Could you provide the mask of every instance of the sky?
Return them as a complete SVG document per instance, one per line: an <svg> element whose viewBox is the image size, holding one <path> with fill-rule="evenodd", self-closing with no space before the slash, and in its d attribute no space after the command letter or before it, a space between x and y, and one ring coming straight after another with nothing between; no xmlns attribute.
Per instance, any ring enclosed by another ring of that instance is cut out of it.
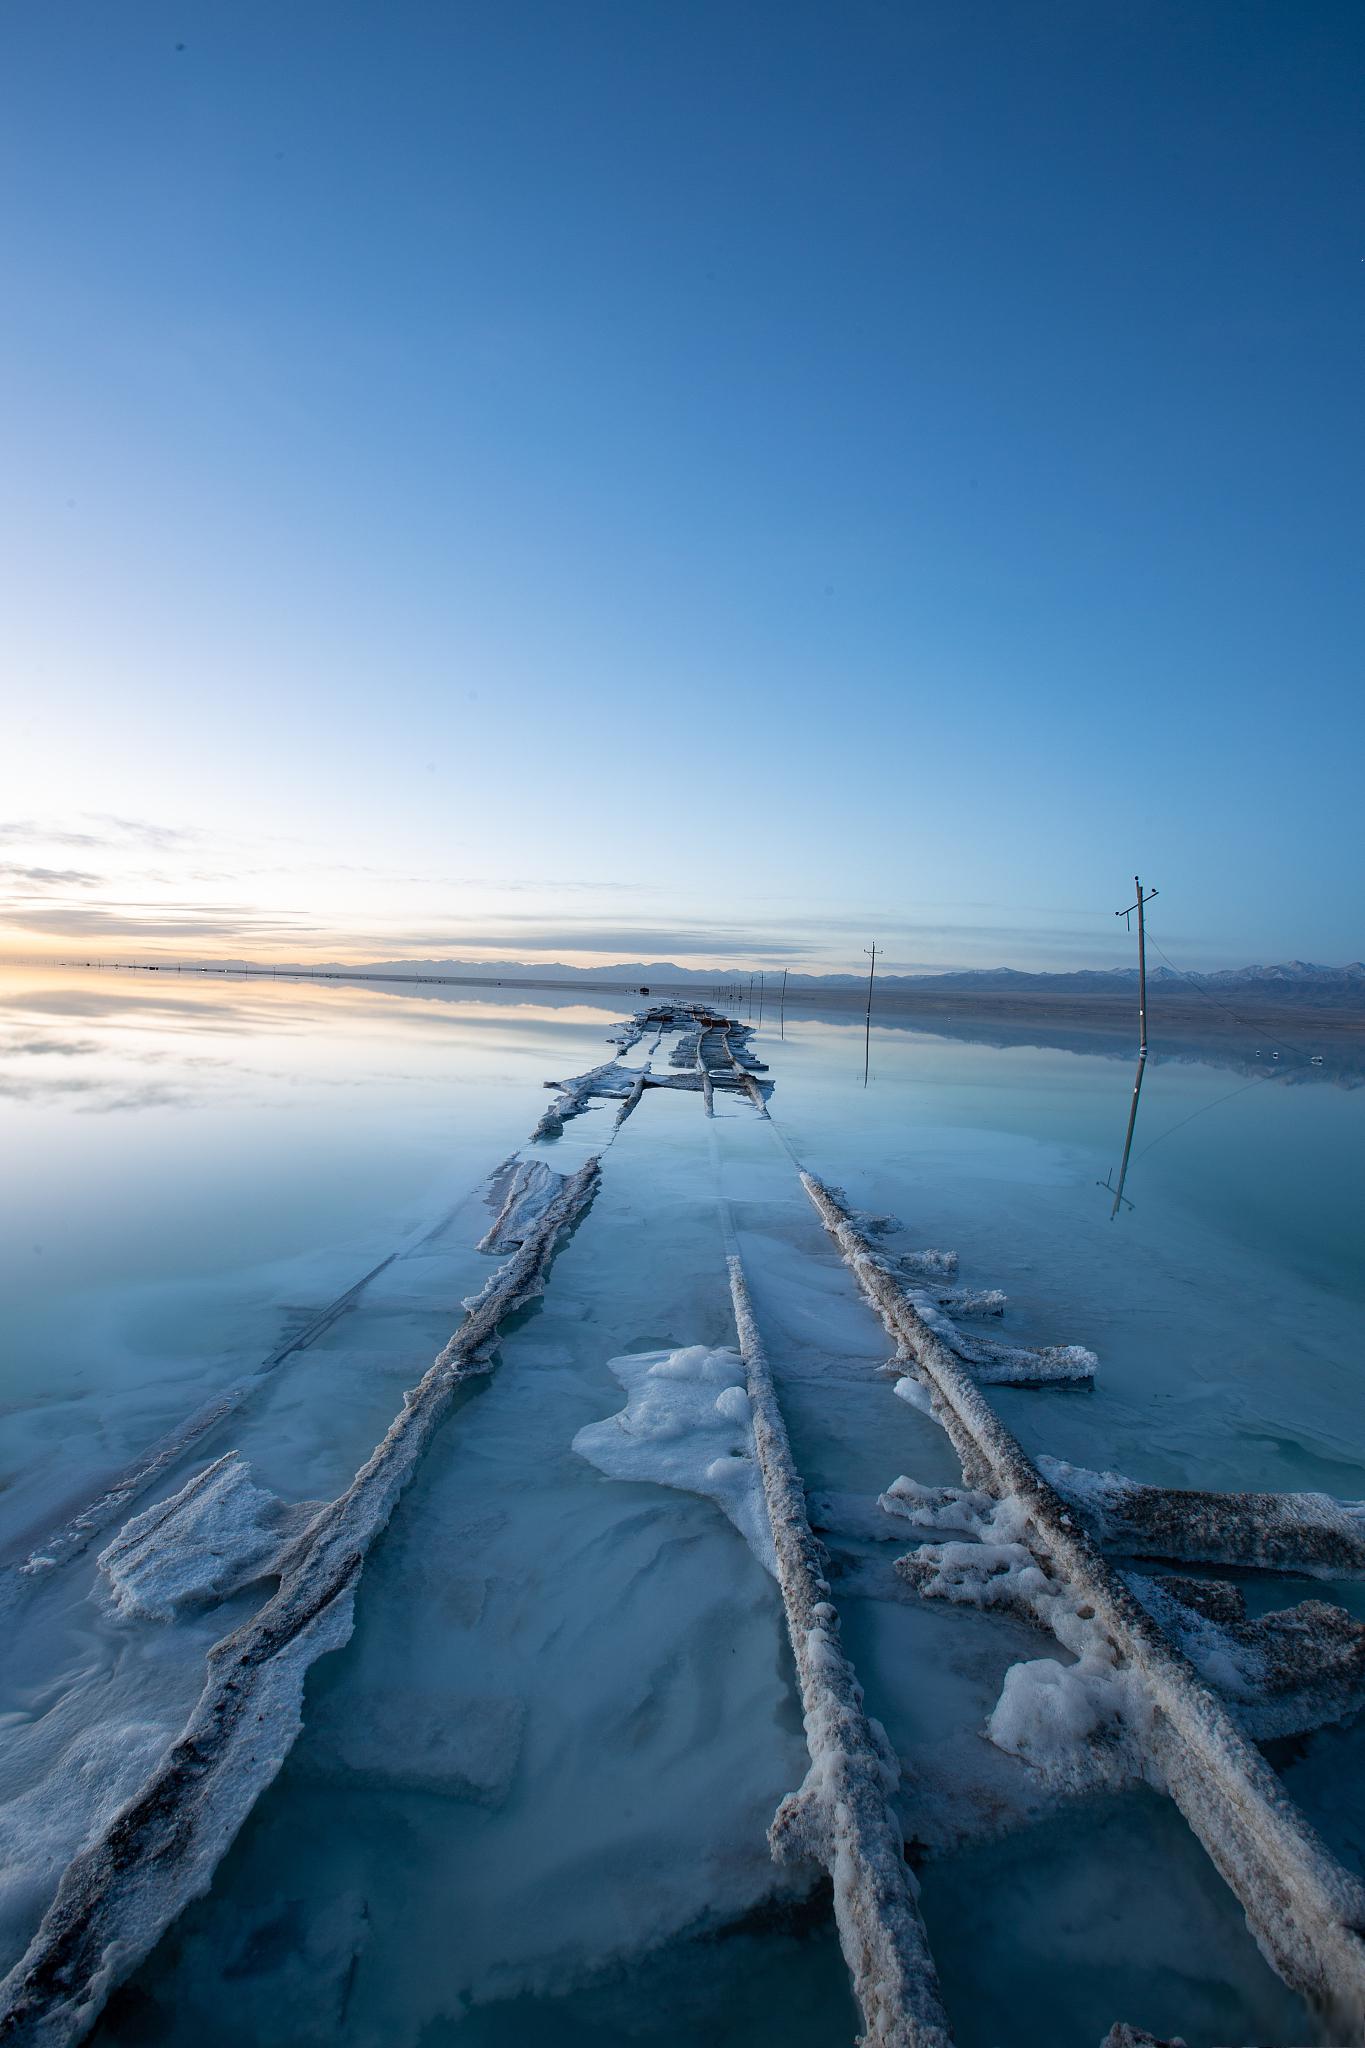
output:
<svg viewBox="0 0 1365 2048"><path fill-rule="evenodd" d="M428 957L849 968L875 939L890 970L1126 964L1133 873L1161 889L1152 928L1179 967L1361 956L1365 423L1365 11L1356 0L894 0L383 0L55 0L0 12L0 660L0 950L25 956L346 961Z"/></svg>

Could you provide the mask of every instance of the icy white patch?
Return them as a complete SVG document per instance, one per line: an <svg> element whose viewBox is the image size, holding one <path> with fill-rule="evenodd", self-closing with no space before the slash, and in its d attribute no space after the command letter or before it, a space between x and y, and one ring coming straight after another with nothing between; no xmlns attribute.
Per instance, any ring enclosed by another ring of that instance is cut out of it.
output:
<svg viewBox="0 0 1365 2048"><path fill-rule="evenodd" d="M1251 1620L1241 1590L1231 1582L1167 1575L1156 1579L1130 1572L1127 1584L1205 1679L1223 1695L1242 1730L1257 1740L1296 1735L1355 1715L1365 1701L1365 1627L1340 1607L1313 1599Z"/></svg>
<svg viewBox="0 0 1365 2048"><path fill-rule="evenodd" d="M936 1419L930 1392L923 1382L910 1375L904 1375L895 1382L893 1392L900 1398L932 1419Z"/></svg>
<svg viewBox="0 0 1365 2048"><path fill-rule="evenodd" d="M181 1609L215 1603L270 1572L284 1540L314 1509L287 1508L276 1496L252 1484L247 1465L231 1451L195 1476L177 1493L129 1520L98 1558L99 1584L115 1612L125 1619L173 1620Z"/></svg>
<svg viewBox="0 0 1365 2048"><path fill-rule="evenodd" d="M985 1724L993 1745L1029 1764L1052 1790L1085 1792L1097 1783L1141 1776L1142 1762L1135 1749L1131 1719L1135 1695L1131 1675L1101 1657L1089 1657L1068 1668L1050 1657L1017 1664L1007 1671L999 1701Z"/></svg>
<svg viewBox="0 0 1365 2048"><path fill-rule="evenodd" d="M1041 1347L1036 1349L993 1344L974 1338L968 1340L959 1332L959 1342L971 1349L962 1351L977 1380L982 1384L1036 1387L1057 1384L1088 1384L1093 1382L1098 1361L1095 1353L1082 1346L1074 1345Z"/></svg>
<svg viewBox="0 0 1365 2048"><path fill-rule="evenodd" d="M868 1236L883 1235L903 1230L905 1226L899 1217L890 1212L874 1212L855 1210L851 1214L856 1227Z"/></svg>
<svg viewBox="0 0 1365 2048"><path fill-rule="evenodd" d="M1357 1576L1365 1572L1365 1503L1338 1500L1321 1493L1218 1492L1152 1486L1109 1471L1098 1472L1042 1456L1037 1463L1049 1482L1078 1509L1096 1541L1115 1550L1190 1562L1223 1563L1272 1570L1293 1570L1324 1577Z"/></svg>
<svg viewBox="0 0 1365 2048"><path fill-rule="evenodd" d="M871 1249L851 1255L853 1262L863 1260L900 1282L910 1279L925 1279L951 1281L958 1269L959 1260L957 1252L928 1248L920 1251L896 1252Z"/></svg>
<svg viewBox="0 0 1365 2048"><path fill-rule="evenodd" d="M108 1823L140 1784L172 1739L173 1731L150 1722L116 1718L97 1726L80 1729L48 1758L44 1775L20 1794L0 1804L0 1951L7 1959L22 1952L47 1905L64 1866L81 1843Z"/></svg>
<svg viewBox="0 0 1365 2048"><path fill-rule="evenodd" d="M1026 1543L1028 1520L1023 1503L1007 1497L978 1514L969 1493L959 1494L950 1509L974 1526L980 1541L925 1545L901 1561L899 1568L925 1597L1011 1612L1048 1628L1077 1661L1068 1666L1048 1657L1018 1664L1008 1669L999 1701L986 1722L986 1732L995 1746L1029 1764L1052 1792L1079 1792L1148 1775L1148 1740L1151 1706L1138 1674L1120 1661L1114 1645L1067 1583L1049 1576Z"/></svg>
<svg viewBox="0 0 1365 2048"><path fill-rule="evenodd" d="M627 1391L627 1407L620 1413L578 1431L572 1448L610 1478L649 1480L713 1499L741 1533L764 1568L776 1575L775 1553L756 1452L744 1365L736 1351L699 1346L623 1356L609 1360L610 1369Z"/></svg>
<svg viewBox="0 0 1365 2048"><path fill-rule="evenodd" d="M639 1079L639 1071L611 1061L578 1076L572 1077L562 1082L546 1082L547 1087L561 1089L556 1101L545 1110L532 1133L532 1140L561 1136L566 1120L585 1112L594 1096L621 1099L628 1095Z"/></svg>
<svg viewBox="0 0 1365 2048"><path fill-rule="evenodd" d="M476 1248L480 1252L502 1254L515 1249L523 1242L551 1202L563 1189L565 1178L539 1159L520 1161L505 1183L495 1181L493 1199L501 1198L501 1205L495 1220Z"/></svg>
<svg viewBox="0 0 1365 2048"><path fill-rule="evenodd" d="M1188 1665L1087 1538L942 1337L929 1328L818 1180L803 1171L802 1184L899 1349L911 1355L935 1393L935 1409L957 1450L968 1485L989 1484L1016 1518L1013 1530L993 1529L993 1537L1025 1538L1074 1582L1069 1602L1057 1601L1048 1625L1085 1624L1096 1629L1095 1656L1117 1666L1120 1659L1145 1696L1132 1702L1133 1738L1117 1745L1146 1753L1150 1782L1168 1791L1234 1891L1255 1939L1289 1986L1341 2019L1342 2036L1357 2041L1365 2028L1365 1972L1358 1929L1365 1924L1365 1887L1328 1853L1209 1687L1191 1683ZM931 1548L897 1564L907 1576L933 1578L942 1557ZM953 1586L934 1588L951 1599ZM1041 1620L1041 1599L1030 1610Z"/></svg>
<svg viewBox="0 0 1365 2048"><path fill-rule="evenodd" d="M906 1275L939 1276L950 1278L958 1271L959 1257L956 1251L944 1251L933 1247L923 1250L898 1253L895 1258L895 1266Z"/></svg>
<svg viewBox="0 0 1365 2048"><path fill-rule="evenodd" d="M648 1021L648 1013L637 1011L629 1022L625 1023L615 1031L605 1034L606 1042L617 1046L619 1050L628 1050L641 1040L644 1035Z"/></svg>
<svg viewBox="0 0 1365 2048"><path fill-rule="evenodd" d="M981 1384L1036 1385L1092 1381L1098 1362L1094 1353L1080 1346L1018 1347L962 1331L941 1308L937 1293L910 1287L906 1294L920 1320L972 1369L973 1375Z"/></svg>
<svg viewBox="0 0 1365 2048"><path fill-rule="evenodd" d="M809 1526L822 1536L903 1545L905 1541L905 1523L884 1510L883 1502L875 1496L830 1490L812 1490L806 1495ZM846 1552L840 1582L847 1583L849 1559Z"/></svg>
<svg viewBox="0 0 1365 2048"><path fill-rule="evenodd" d="M1041 1453L1036 1460L1040 1470L1057 1491L1073 1504L1099 1519L1107 1507L1136 1484L1118 1473L1093 1471Z"/></svg>
<svg viewBox="0 0 1365 2048"><path fill-rule="evenodd" d="M990 1515L993 1504L990 1497L984 1493L948 1487L928 1487L902 1474L878 1498L878 1505L884 1514L908 1521L919 1527L974 1533Z"/></svg>
<svg viewBox="0 0 1365 2048"><path fill-rule="evenodd" d="M952 1310L956 1314L1001 1316L1009 1299L1001 1289L974 1289L962 1287L944 1287L932 1291L931 1297L940 1308Z"/></svg>

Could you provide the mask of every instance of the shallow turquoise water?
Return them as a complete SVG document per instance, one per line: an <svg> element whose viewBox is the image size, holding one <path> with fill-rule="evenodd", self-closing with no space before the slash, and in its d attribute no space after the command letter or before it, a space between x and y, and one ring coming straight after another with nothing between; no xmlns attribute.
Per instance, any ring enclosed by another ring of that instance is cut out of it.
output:
<svg viewBox="0 0 1365 2048"><path fill-rule="evenodd" d="M730 1338L715 1194L728 1193L807 1483L873 1494L903 1470L936 1482L956 1476L944 1438L876 1376L886 1341L831 1256L774 1133L742 1102L722 1099L709 1131L695 1096L651 1094L612 1144L598 1202L557 1262L548 1295L507 1334L498 1373L454 1414L365 1571L353 1642L314 1670L303 1736L217 1875L109 2011L107 2041L543 2043L851 2040L856 2021L814 1873L774 1874L763 1838L768 1816L805 1767L780 1613L771 1584L711 1503L644 1483L606 1480L571 1451L577 1429L620 1408L611 1355ZM244 1407L225 1438L285 1497L324 1497L346 1482L488 1268L472 1249L487 1214L467 1193L530 1132L546 1081L600 1063L624 1006L492 992L361 990L36 974L12 980L0 1018L0 1115L26 1180L4 1216L6 1285L16 1306L1 1447L12 1546L401 1244L445 1221L419 1266L397 1268ZM1116 1162L1132 1079L1126 1059L879 1027L865 1086L861 1027L791 1015L755 1047L771 1065L773 1117L801 1158L867 1208L895 1210L916 1242L956 1247L969 1283L1005 1286L1018 1341L1089 1343L1102 1357L1094 1393L997 1391L1000 1410L1031 1448L1169 1483L1297 1486L1365 1496L1365 1397L1359 1345L1365 1090L1187 1061L1149 1068L1127 1212L1113 1223L1100 1181ZM927 1843L923 1903L962 2048L1083 2048L1119 2017L1212 2043L1305 2041L1309 2024L1251 1947L1237 1908L1169 1805L1137 1791L1029 1818L1027 1787L979 1732L1009 1661L1046 1652L1030 1631L854 1593L844 1604L849 1646L906 1767L906 1831ZM1348 1862L1362 1860L1358 1738L1348 1729L1310 1743L1294 1785ZM483 1730L470 1771L497 1792L436 1796L389 1747L395 1715ZM90 1631L88 1579L50 1613L74 1684L131 1683L127 1639ZM611 1141L614 1107L599 1107L543 1152L566 1166ZM65 1681L24 1665L14 1727L41 1720ZM337 1729L374 1731L361 1769L338 1743Z"/></svg>

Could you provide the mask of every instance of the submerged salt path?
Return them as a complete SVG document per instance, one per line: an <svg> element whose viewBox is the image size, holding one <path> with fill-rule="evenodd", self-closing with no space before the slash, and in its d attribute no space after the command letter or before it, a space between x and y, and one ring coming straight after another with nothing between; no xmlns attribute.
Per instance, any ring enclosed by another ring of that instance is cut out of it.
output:
<svg viewBox="0 0 1365 2048"><path fill-rule="evenodd" d="M775 1427L781 1428L775 1393L741 1268L733 1263L730 1270L744 1372L735 1354L713 1347L618 1358L618 1373L633 1397L645 1380L690 1390L690 1399L699 1387L706 1397L688 1413L686 1401L654 1414L661 1429L616 1430L649 1452L643 1464L618 1468L637 1476L647 1470L650 1456L658 1466L660 1446L674 1445L674 1453L664 1452L671 1482L729 1501L728 1510L760 1553L765 1548L762 1522L756 1520L752 1473L744 1475L744 1484L731 1490L722 1458L703 1459L704 1443L687 1444L689 1436L711 1432L731 1439L723 1446L722 1457L737 1466L751 1458L762 1467L763 1497L767 1505L767 1550L780 1560L785 1539L795 1545L796 1575L783 1585L806 1709L813 1773L795 1803L788 1801L775 1826L775 1843L803 1847L829 1863L835 1879L835 1905L847 1958L861 1997L868 2039L886 2043L936 2043L947 2039L931 1960L901 1859L888 1864L855 1849L858 1835L837 1817L847 1809L848 1795L837 1791L838 1776L861 1753L864 1773L861 1782L868 1797L874 1794L868 1768L876 1775L877 1741L857 1733L857 1683L831 1629L837 1627L831 1601L818 1602L829 1614L805 1616L805 1624L793 1621L804 1573L807 1599L820 1590L819 1560L803 1504L792 1522L800 1482L788 1450L786 1471L778 1454L765 1461L759 1454L766 1416L766 1442L776 1444ZM914 1482L888 1487L884 1514L896 1498L896 1511L922 1527L935 1527L921 1517L940 1516L940 1525L959 1528L976 1540L956 1547L977 1557L930 1556L922 1545L916 1569L925 1591L942 1593L943 1573L960 1567L965 1585L985 1566L990 1580L1019 1582L1018 1600L1037 1595L1056 1603L1057 1588L1030 1583L1030 1574L1039 1574L1033 1543L1037 1527L1013 1508L1013 1491L1002 1498L992 1490L1000 1474L988 1458L982 1463L980 1440L993 1441L999 1449L999 1425L993 1436L989 1411L976 1386L990 1383L1041 1384L1052 1378L1084 1381L1093 1372L1094 1359L1077 1346L1043 1351L998 1345L959 1330L955 1316L994 1313L1003 1305L992 1292L925 1288L924 1276L951 1271L951 1260L942 1253L902 1254L903 1274L894 1277L885 1254L874 1249L841 1212L855 1271L880 1308L894 1298L899 1305L889 1319L913 1351L917 1345L937 1365L943 1385L952 1384L964 1414L972 1416L974 1461L967 1480L985 1493L934 1503L914 1498ZM1332 1924L1338 1934L1348 1933L1355 1901L1344 1873L1346 1889L1336 1888L1331 1860L1317 1855L1310 1835L1248 1773L1253 1796L1243 1838L1224 1872L1240 1893L1253 1892L1264 1911L1262 1860L1270 1853L1283 1854L1286 1841L1299 1852L1298 1892L1289 1902L1300 1915L1290 1939L1280 1938L1276 1961L1295 1980L1324 2003L1345 2011L1354 1993L1350 1941L1333 1949ZM652 1087L693 1088L713 1107L716 1088L738 1095L769 1117L762 1086L755 1079L756 1063L745 1051L746 1031L728 1021L694 1011L688 1036L673 1059L678 1071L666 1076L621 1067L616 1060L563 1085L554 1120L562 1133L566 1119L586 1113L595 1098L618 1101L620 1119L639 1106ZM83 1937L49 1929L46 1966L35 1960L29 1971L29 2003L15 2003L15 1975L6 1988L11 2000L6 2023L16 2038L74 2039L87 2029L116 1975L125 1973L139 1941L144 1950L157 1929L149 1925L144 1903L134 1902L133 1917L141 1921L135 1941L104 1943L102 1963L83 1988L73 1967ZM484 1240L491 1252L520 1247L513 1264L532 1246L536 1254L518 1270L543 1273L540 1257L565 1215L564 1192L582 1178L557 1175L541 1155L508 1167L499 1188L500 1211ZM1089 1649L1085 1631L1092 1625L1081 1612L1085 1593L1072 1599L1069 1622L1056 1631L1066 1640L1065 1626L1079 1630L1069 1647L1079 1644L1080 1666L1062 1667L1055 1660L1041 1660L1058 1674L1081 1671L1069 1682L1080 1711L1065 1707L1051 1714L1051 1731L1063 1766L1085 1757L1094 1717L1087 1719L1093 1700L1086 1685L1100 1689L1111 1680L1121 1694L1125 1677L1097 1648L1093 1675L1083 1670ZM1022 1756L1028 1750L1028 1731L1048 1727L1048 1714L1039 1715L1039 1690L1057 1692L1056 1678L1028 1678L1029 1666L1015 1666L991 1726L1002 1747ZM205 1497L222 1495L229 1521L239 1499L241 1527L252 1537L254 1562L248 1569L270 1562L262 1528L269 1526L268 1496L253 1497L248 1481L204 1480ZM111 1583L135 1586L143 1554L137 1516L101 1557L109 1557ZM1151 1747L1151 1729L1143 1729L1140 1685L1134 1698L1121 1700L1111 1718L1122 1739L1133 1741L1140 1757ZM469 1305L479 1329L493 1311L524 1298L509 1281L500 1291L496 1274ZM1148 1647L1165 1640L1139 1592L1131 1607L1142 1618L1136 1626L1124 1607L1123 1618ZM271 1708L288 1741L297 1727L297 1690ZM193 1571L182 1571L172 1612L181 1593L201 1582L210 1596L233 1582L231 1572L197 1582ZM83 1911L75 1865L62 1890L67 1895L67 1927L75 1929ZM623 1051L643 1037L646 1023L659 1025L654 1044L662 1037L666 1012L640 1019L621 1034ZM1178 1652L1159 1648L1156 1663L1174 1670L1178 1706L1184 1684ZM1266 1800L1274 1825L1258 1840L1256 1799ZM58 1992L44 2013L41 1996L33 1997L35 1974ZM610 1419L579 1433L601 1444ZM466 1329L464 1354L476 1363L479 1342ZM176 1909L173 1896L152 1909L151 1922ZM879 1808L886 1826L885 1785L867 1813ZM1328 1930L1312 1923L1326 1897ZM782 1499L789 1510L787 1539L780 1533ZM130 1839L126 1829L119 1835L118 1868ZM553 1126L542 1122L533 1136L553 1139ZM745 1397L739 1378L746 1379L750 1413L740 1414ZM1255 1673L1243 1670L1243 1680L1255 1691ZM891 1897L899 1883L905 1894L897 1907ZM492 1787L505 1782L496 1772L485 1780ZM1203 1741L1208 1730L1201 1722L1194 1733ZM1034 1765L1046 1775L1049 1766L1039 1758ZM182 1794L172 1794L171 1818ZM956 1513L958 1523L943 1522L942 1517ZM1170 1713L1169 1698L1160 1701L1162 1711ZM1056 1628L1056 1607L1047 1616ZM906 1375L906 1391L911 1391L912 1375ZM475 1785L466 1768L464 1783Z"/></svg>

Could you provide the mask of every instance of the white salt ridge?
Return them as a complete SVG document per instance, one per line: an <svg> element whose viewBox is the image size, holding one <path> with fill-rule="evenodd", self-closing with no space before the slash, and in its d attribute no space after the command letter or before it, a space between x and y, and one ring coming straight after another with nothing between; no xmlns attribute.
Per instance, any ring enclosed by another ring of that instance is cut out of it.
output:
<svg viewBox="0 0 1365 2048"><path fill-rule="evenodd" d="M629 1050L643 1038L648 1020L646 1012L637 1012L617 1030L605 1034L606 1042L615 1045L621 1051Z"/></svg>
<svg viewBox="0 0 1365 2048"><path fill-rule="evenodd" d="M922 1250L869 1252L869 1256L883 1271L897 1275L951 1278L957 1272L959 1261L958 1252L927 1248ZM890 1212L875 1212L857 1209L850 1204L846 1189L827 1183L829 1194L840 1203L853 1227L866 1238L880 1238L904 1230L906 1226L898 1215Z"/></svg>
<svg viewBox="0 0 1365 2048"><path fill-rule="evenodd" d="M892 1389L893 1393L932 1420L937 1419L932 1396L928 1386L914 1375L908 1373L897 1379Z"/></svg>
<svg viewBox="0 0 1365 2048"><path fill-rule="evenodd" d="M922 1546L899 1564L924 1597L1008 1612L1047 1628L1077 1661L1069 1666L1049 1657L1012 1665L985 1728L992 1743L1030 1765L1050 1791L1071 1793L1151 1775L1148 1741L1152 1707L1139 1675L1119 1658L1112 1642L1068 1583L1048 1575L1029 1546L1030 1522L1024 1503L1007 1496L995 1503L967 1491L920 1488L902 1477L881 1499L919 1522L938 1514L944 1526L970 1529L976 1540Z"/></svg>
<svg viewBox="0 0 1365 2048"><path fill-rule="evenodd" d="M903 1274L950 1278L958 1271L959 1257L955 1251L945 1251L934 1248L927 1248L922 1250L903 1252L896 1255L895 1265Z"/></svg>
<svg viewBox="0 0 1365 2048"><path fill-rule="evenodd" d="M755 1444L774 1543L776 1570L801 1692L810 1768L799 1790L782 1801L768 1835L778 1861L814 1857L824 1864L833 1882L835 1922L865 2024L864 2048L949 2048L950 2037L936 1972L918 1905L918 1885L905 1863L903 1826L888 1803L901 1781L898 1760L882 1725L865 1712L863 1691L840 1641L839 1614L828 1598L827 1561L810 1528L805 1491L795 1462L738 1253L728 1252L733 1307L753 1405ZM736 1243L729 1205L721 1209L729 1246Z"/></svg>
<svg viewBox="0 0 1365 2048"><path fill-rule="evenodd" d="M926 1323L821 1183L804 1171L801 1182L887 1328L932 1391L932 1412L951 1438L969 1486L988 1485L1015 1522L992 1529L1000 1554L992 1563L973 1545L947 1546L901 1562L909 1577L937 1578L939 1594L988 1604L992 1580L1017 1582L999 1587L1000 1605L1014 1591L1070 1645L1074 1623L1104 1635L1076 1640L1083 1696L1066 1701L1093 1764L1105 1750L1123 1768L1124 1752L1140 1746L1149 1780L1168 1791L1236 1894L1255 1938L1286 1984L1306 1997L1352 2040L1365 2034L1365 1889L1328 1851L1223 1706L1111 1567L993 1409L949 1345ZM1038 1695L1066 1687L1055 1670L1041 1675L1024 1666L1013 1698L998 1703L997 1739L1033 1748L1043 1772L1055 1767L1048 1745L1057 1702ZM1030 1545L1076 1588L1064 1601L1049 1597L1050 1573L1043 1573ZM1017 1583L1031 1567L1045 1583ZM1116 1694L1113 1675L1133 1679Z"/></svg>
<svg viewBox="0 0 1365 2048"><path fill-rule="evenodd" d="M931 1298L940 1308L950 1310L957 1315L984 1315L999 1316L1003 1314L1008 1298L1001 1289L974 1289L963 1287L947 1287L933 1290Z"/></svg>
<svg viewBox="0 0 1365 2048"><path fill-rule="evenodd" d="M934 1248L900 1253L873 1251L870 1246L850 1259L856 1270L860 1257L903 1285L905 1296L923 1323L967 1364L980 1384L1032 1386L1092 1382L1098 1361L1094 1353L1081 1346L1020 1347L962 1331L946 1310L959 1315L1003 1315L1008 1297L1000 1289L975 1289L953 1285L924 1286L905 1282L950 1281L958 1270L958 1253ZM881 1235L904 1227L896 1216L853 1211L849 1220L859 1233Z"/></svg>
<svg viewBox="0 0 1365 2048"><path fill-rule="evenodd" d="M1365 1627L1339 1606L1312 1599L1250 1619L1241 1590L1232 1583L1168 1575L1156 1579L1130 1572L1126 1577L1131 1589L1200 1673L1224 1697L1235 1720L1256 1741L1298 1735L1354 1716L1365 1702Z"/></svg>
<svg viewBox="0 0 1365 2048"><path fill-rule="evenodd" d="M1043 1455L1037 1463L1051 1485L1077 1509L1096 1541L1109 1548L1179 1561L1228 1564L1274 1570L1292 1570L1323 1577L1355 1576L1365 1572L1365 1502L1339 1500L1322 1493L1219 1492L1151 1486L1111 1471L1094 1471Z"/></svg>
<svg viewBox="0 0 1365 2048"><path fill-rule="evenodd" d="M1018 1347L964 1331L942 1310L935 1292L909 1287L907 1297L921 1321L969 1366L980 1384L1027 1385L1091 1382L1098 1362L1095 1354L1082 1346Z"/></svg>
<svg viewBox="0 0 1365 2048"><path fill-rule="evenodd" d="M917 1481L902 1478L880 1496L813 1488L806 1498L811 1527L823 1536L901 1545L906 1541L905 1522L927 1530L966 1528L967 1524L960 1518L944 1519L950 1513L949 1500L958 1490L947 1488L920 1487ZM925 1512L918 1510L922 1500Z"/></svg>
<svg viewBox="0 0 1365 2048"><path fill-rule="evenodd" d="M539 1159L518 1161L507 1178L494 1176L490 1199L501 1197L501 1205L494 1221L476 1247L479 1252L503 1254L519 1247L563 1188L565 1178Z"/></svg>
<svg viewBox="0 0 1365 2048"><path fill-rule="evenodd" d="M145 1718L129 1715L127 1699L93 1726L80 1718L85 1694L78 1688L35 1727L9 1726L10 1770L27 1765L28 1784L16 1796L0 1799L0 1951L6 1959L21 1953L39 1923L65 1867L82 1844L98 1835L142 1784L174 1738L178 1727L157 1722L153 1702Z"/></svg>
<svg viewBox="0 0 1365 2048"><path fill-rule="evenodd" d="M773 1541L756 1453L744 1363L734 1350L694 1346L622 1356L609 1360L609 1368L627 1391L627 1407L620 1413L578 1431L572 1449L609 1477L651 1481L712 1499L740 1532L763 1567L776 1576Z"/></svg>
<svg viewBox="0 0 1365 2048"><path fill-rule="evenodd" d="M259 1796L271 1784L302 1727L303 1687L312 1663L348 1642L353 1629L354 1592L367 1552L385 1526L462 1382L489 1367L501 1320L543 1291L561 1232L571 1227L595 1193L600 1167L594 1157L570 1178L526 1242L493 1276L479 1303L437 1356L347 1490L314 1513L284 1555L280 1586L257 1612L209 1649L205 1685L186 1723L115 1816L84 1839L25 1953L0 1983L0 2031L51 2048L64 2048L87 2035L114 1986L136 1967L188 1900L207 1890L215 1869Z"/></svg>
<svg viewBox="0 0 1365 2048"><path fill-rule="evenodd" d="M975 1534L992 1511L994 1504L991 1496L983 1492L943 1486L928 1486L902 1474L876 1500L883 1514L908 1521L919 1527Z"/></svg>
<svg viewBox="0 0 1365 2048"><path fill-rule="evenodd" d="M562 1136L565 1122L585 1111L594 1097L621 1099L629 1095L639 1080L639 1070L612 1060L568 1080L547 1082L545 1086L561 1090L554 1102L543 1113L532 1133L532 1140Z"/></svg>
<svg viewBox="0 0 1365 2048"><path fill-rule="evenodd" d="M274 1495L252 1484L248 1467L234 1450L196 1474L178 1492L129 1520L98 1558L99 1585L119 1617L170 1622L184 1609L210 1605L274 1572L283 1542L314 1516L317 1504L303 1503L287 1507Z"/></svg>

